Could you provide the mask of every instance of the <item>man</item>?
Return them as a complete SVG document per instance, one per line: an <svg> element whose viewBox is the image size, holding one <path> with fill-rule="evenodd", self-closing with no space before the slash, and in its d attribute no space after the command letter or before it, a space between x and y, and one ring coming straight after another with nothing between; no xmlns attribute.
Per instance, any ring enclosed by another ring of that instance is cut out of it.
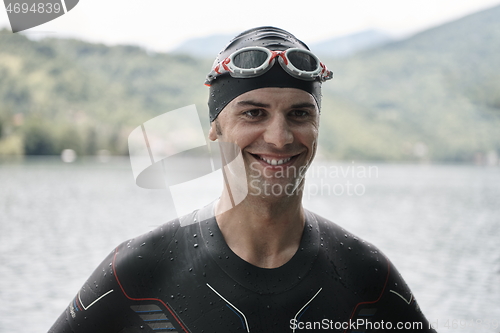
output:
<svg viewBox="0 0 500 333"><path fill-rule="evenodd" d="M333 75L308 49L306 45L284 30L271 27L262 27L246 31L235 38L218 56L206 83L210 88L209 104L211 125L209 139L220 142L224 166L224 191L218 201L182 219L191 222L184 226L174 220L147 234L124 243L117 247L96 270L52 328L50 332L299 332L303 331L368 332L381 331L432 332L409 289L390 262L376 248L328 221L304 209L301 203L305 171L312 161L316 151L320 116L321 84Z"/></svg>

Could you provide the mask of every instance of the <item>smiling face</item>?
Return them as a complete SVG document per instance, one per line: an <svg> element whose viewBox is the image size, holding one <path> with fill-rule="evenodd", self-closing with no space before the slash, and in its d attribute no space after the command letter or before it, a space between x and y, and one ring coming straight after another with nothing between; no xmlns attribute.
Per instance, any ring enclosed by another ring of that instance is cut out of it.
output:
<svg viewBox="0 0 500 333"><path fill-rule="evenodd" d="M319 122L319 111L313 97L305 91L293 88L262 88L244 93L233 100L227 105L212 124L209 135L210 140L235 143L241 150L246 172L249 195L278 197L297 194L302 187L305 171L312 161L316 152Z"/></svg>

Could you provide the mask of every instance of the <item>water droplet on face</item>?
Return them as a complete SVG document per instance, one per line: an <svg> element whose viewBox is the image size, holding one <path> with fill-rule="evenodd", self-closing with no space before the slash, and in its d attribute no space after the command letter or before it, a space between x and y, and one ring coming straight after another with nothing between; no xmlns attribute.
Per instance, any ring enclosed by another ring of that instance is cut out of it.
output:
<svg viewBox="0 0 500 333"><path fill-rule="evenodd" d="M196 238L197 236L197 234L194 234L193 237Z"/></svg>
<svg viewBox="0 0 500 333"><path fill-rule="evenodd" d="M197 248L198 246L198 244L194 244L194 247Z"/></svg>
<svg viewBox="0 0 500 333"><path fill-rule="evenodd" d="M140 245L141 247L147 244L145 242Z"/></svg>

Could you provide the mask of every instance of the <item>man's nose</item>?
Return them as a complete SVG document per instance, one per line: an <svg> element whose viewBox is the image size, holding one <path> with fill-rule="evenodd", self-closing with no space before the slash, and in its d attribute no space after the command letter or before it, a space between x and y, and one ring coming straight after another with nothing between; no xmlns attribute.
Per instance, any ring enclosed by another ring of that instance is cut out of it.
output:
<svg viewBox="0 0 500 333"><path fill-rule="evenodd" d="M286 119L284 115L275 115L270 121L267 125L264 135L264 139L266 143L273 144L277 148L282 148L286 145L292 143L294 139L290 126Z"/></svg>

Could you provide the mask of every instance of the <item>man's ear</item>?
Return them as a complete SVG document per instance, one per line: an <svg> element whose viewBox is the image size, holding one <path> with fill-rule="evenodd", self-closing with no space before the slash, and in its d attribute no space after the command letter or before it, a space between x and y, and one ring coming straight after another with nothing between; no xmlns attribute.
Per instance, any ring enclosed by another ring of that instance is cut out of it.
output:
<svg viewBox="0 0 500 333"><path fill-rule="evenodd" d="M214 121L212 121L208 136L208 138L212 141L216 141L217 139L217 135L216 122Z"/></svg>

